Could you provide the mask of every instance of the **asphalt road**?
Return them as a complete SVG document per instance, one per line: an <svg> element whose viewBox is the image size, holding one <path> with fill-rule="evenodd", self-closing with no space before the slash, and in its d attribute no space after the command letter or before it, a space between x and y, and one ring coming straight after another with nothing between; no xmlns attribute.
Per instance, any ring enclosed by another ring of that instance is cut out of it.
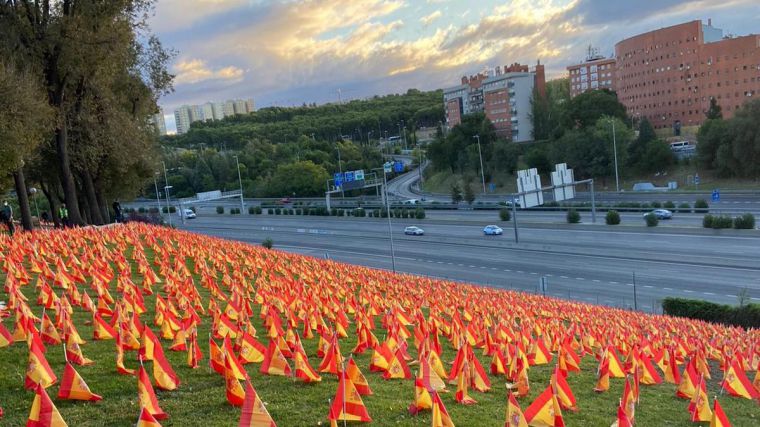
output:
<svg viewBox="0 0 760 427"><path fill-rule="evenodd" d="M482 236L483 223L439 219L419 222L411 220L393 220L396 270L504 288L536 292L541 275L548 278L548 295L622 307L633 307L635 289L637 309L658 312L661 299L668 296L704 299L721 303L736 304L741 294L760 302L760 235L755 231L706 234L702 229L623 227L611 229L607 226L572 228L535 223L520 226L520 244L515 243L508 224L503 236ZM188 221L182 229L256 244L271 236L277 249L385 269L392 269L387 220L366 218L358 219L323 217L213 216L202 215L197 219ZM413 224L423 226L426 236L404 236L403 227Z"/></svg>

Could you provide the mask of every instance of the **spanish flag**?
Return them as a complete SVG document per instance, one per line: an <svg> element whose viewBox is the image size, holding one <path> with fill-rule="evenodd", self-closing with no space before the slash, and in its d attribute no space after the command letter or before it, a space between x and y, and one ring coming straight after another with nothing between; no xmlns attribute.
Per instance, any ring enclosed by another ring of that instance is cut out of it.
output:
<svg viewBox="0 0 760 427"><path fill-rule="evenodd" d="M116 335L117 335L114 329L106 322L102 318L97 312L93 317L93 340L108 340L115 339Z"/></svg>
<svg viewBox="0 0 760 427"><path fill-rule="evenodd" d="M722 384L723 389L727 391L730 395L750 399L760 399L760 393L754 387L747 377L744 371L736 359L734 357L725 372L725 375Z"/></svg>
<svg viewBox="0 0 760 427"><path fill-rule="evenodd" d="M227 402L234 406L243 406L245 399L245 392L238 379L236 378L235 373L231 367L229 357L224 360L226 365L225 374L226 394Z"/></svg>
<svg viewBox="0 0 760 427"><path fill-rule="evenodd" d="M695 392L699 381L699 377L695 369L694 359L692 358L686 365L680 382L676 391L676 396L680 398L691 399Z"/></svg>
<svg viewBox="0 0 760 427"><path fill-rule="evenodd" d="M180 385L180 381L168 360L166 358L161 347L160 343L154 349L153 372L153 376L156 382L156 386L160 389L165 390L175 390Z"/></svg>
<svg viewBox="0 0 760 427"><path fill-rule="evenodd" d="M253 363L260 363L264 361L264 356L266 352L267 348L248 332L243 332L242 336L240 354L240 361L242 364Z"/></svg>
<svg viewBox="0 0 760 427"><path fill-rule="evenodd" d="M565 426L558 400L552 386L549 386L529 405L524 414L529 426L536 427L563 427Z"/></svg>
<svg viewBox="0 0 760 427"><path fill-rule="evenodd" d="M239 423L239 427L276 427L275 423L271 417L262 401L258 396L251 383L250 380L246 379L245 398L242 409Z"/></svg>
<svg viewBox="0 0 760 427"><path fill-rule="evenodd" d="M74 340L72 335L69 335L66 341L66 347L65 352L66 358L69 362L77 365L84 366L94 364L94 362L83 355L80 345Z"/></svg>
<svg viewBox="0 0 760 427"><path fill-rule="evenodd" d="M709 422L712 418L712 413L706 391L706 384L703 378L700 378L700 381L693 396L688 408L691 414L691 420L695 422L704 421Z"/></svg>
<svg viewBox="0 0 760 427"><path fill-rule="evenodd" d="M513 393L509 392L507 393L508 399L507 397L506 417L504 427L528 427L527 421Z"/></svg>
<svg viewBox="0 0 760 427"><path fill-rule="evenodd" d="M219 374L225 376L225 359L224 354L216 343L210 335L209 340L209 364L212 369Z"/></svg>
<svg viewBox="0 0 760 427"><path fill-rule="evenodd" d="M411 415L416 415L420 410L432 408L432 399L429 391L421 378L417 377L415 380L415 395L414 402L410 404L408 410Z"/></svg>
<svg viewBox="0 0 760 427"><path fill-rule="evenodd" d="M291 376L291 368L286 359L275 342L271 339L264 360L260 369L260 373L270 375L274 375Z"/></svg>
<svg viewBox="0 0 760 427"><path fill-rule="evenodd" d="M471 371L468 364L466 360L461 368L457 377L457 389L455 395L455 399L458 403L466 405L475 404L476 402L473 398L469 397L468 390L471 380Z"/></svg>
<svg viewBox="0 0 760 427"><path fill-rule="evenodd" d="M141 407L140 415L137 423L136 427L161 427L161 425L156 419L145 407Z"/></svg>
<svg viewBox="0 0 760 427"><path fill-rule="evenodd" d="M309 363L307 356L302 348L296 348L294 355L295 377L307 383L321 381L321 378Z"/></svg>
<svg viewBox="0 0 760 427"><path fill-rule="evenodd" d="M39 343L34 339L30 341L27 371L25 379L25 388L29 390L35 389L39 383L44 388L49 387L57 382L57 377L50 367L44 355Z"/></svg>
<svg viewBox="0 0 760 427"><path fill-rule="evenodd" d="M102 400L102 397L91 392L89 388L83 379L73 367L71 363L66 363L58 395L58 399L69 400L80 400L96 402Z"/></svg>
<svg viewBox="0 0 760 427"><path fill-rule="evenodd" d="M2 348L8 346L14 342L13 336L11 334L0 322L0 348Z"/></svg>
<svg viewBox="0 0 760 427"><path fill-rule="evenodd" d="M26 426L29 427L67 427L66 423L62 418L59 412L53 403L42 385L38 384L35 389L35 396Z"/></svg>
<svg viewBox="0 0 760 427"><path fill-rule="evenodd" d="M578 411L576 400L572 391L565 377L560 373L558 365L557 365L553 374L551 377L551 383L556 393L557 399L563 409L567 409L574 412Z"/></svg>
<svg viewBox="0 0 760 427"><path fill-rule="evenodd" d="M390 360L387 371L384 373L383 378L387 380L390 379L411 379L412 375L410 370L402 355L401 350L397 348L396 352Z"/></svg>
<svg viewBox="0 0 760 427"><path fill-rule="evenodd" d="M340 379L336 393L331 405L328 417L331 422L331 426L337 426L337 421L352 421L369 422L371 419L363 402L360 396L352 382L343 371L340 375Z"/></svg>
<svg viewBox="0 0 760 427"><path fill-rule="evenodd" d="M437 392L432 392L432 408L431 423L432 427L455 427L444 405Z"/></svg>
<svg viewBox="0 0 760 427"><path fill-rule="evenodd" d="M730 427L731 425L716 397L714 401L713 412L712 417L710 423L710 427Z"/></svg>
<svg viewBox="0 0 760 427"><path fill-rule="evenodd" d="M347 364L346 369L347 376L351 380L355 387L357 391L360 395L373 395L372 391L366 379L355 362L353 358L350 358Z"/></svg>
<svg viewBox="0 0 760 427"><path fill-rule="evenodd" d="M138 397L140 406L146 408L156 419L161 420L168 418L167 414L163 412L159 405L152 385L144 366L141 365L138 373Z"/></svg>
<svg viewBox="0 0 760 427"><path fill-rule="evenodd" d="M598 369L597 378L598 376L597 382L594 388L594 392L604 392L609 390L610 366L610 359L606 350L605 350L601 357L600 364Z"/></svg>

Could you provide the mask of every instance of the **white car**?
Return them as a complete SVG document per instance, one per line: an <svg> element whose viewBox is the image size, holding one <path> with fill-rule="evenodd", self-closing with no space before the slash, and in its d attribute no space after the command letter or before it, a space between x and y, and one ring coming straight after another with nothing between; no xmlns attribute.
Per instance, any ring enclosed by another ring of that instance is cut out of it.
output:
<svg viewBox="0 0 760 427"><path fill-rule="evenodd" d="M409 226L404 229L404 233L407 235L414 235L419 236L424 235L424 230L416 226Z"/></svg>
<svg viewBox="0 0 760 427"><path fill-rule="evenodd" d="M516 207L521 208L521 202L519 197L516 197L511 200L508 200L505 202L506 206L511 207L514 205Z"/></svg>
<svg viewBox="0 0 760 427"><path fill-rule="evenodd" d="M196 218L196 213L191 209L184 209L184 217L187 219L192 219ZM180 216L182 216L182 213L180 213Z"/></svg>
<svg viewBox="0 0 760 427"><path fill-rule="evenodd" d="M503 229L495 225L489 225L483 228L484 235L502 235L503 233Z"/></svg>
<svg viewBox="0 0 760 427"><path fill-rule="evenodd" d="M660 220L668 219L672 219L673 215L672 212L666 209L656 209L652 211L643 215L645 219L647 217L646 216L651 214L655 215L656 218Z"/></svg>

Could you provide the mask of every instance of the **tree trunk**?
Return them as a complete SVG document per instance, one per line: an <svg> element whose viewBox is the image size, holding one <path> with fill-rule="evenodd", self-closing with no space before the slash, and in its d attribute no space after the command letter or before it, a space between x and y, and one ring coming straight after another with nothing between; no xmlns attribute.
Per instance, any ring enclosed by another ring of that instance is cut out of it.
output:
<svg viewBox="0 0 760 427"><path fill-rule="evenodd" d="M40 185L42 191L48 201L50 208L50 216L54 223L55 227L60 227L61 223L60 219L58 215L58 205L57 201L53 195L51 190L47 189L44 182L41 182Z"/></svg>
<svg viewBox="0 0 760 427"><path fill-rule="evenodd" d="M67 133L66 124L64 123L56 131L56 149L58 156L58 160L61 176L61 184L63 188L64 198L69 214L69 220L72 225L82 225L82 217L80 213L79 206L74 178L72 174L70 160L68 152L67 139Z"/></svg>
<svg viewBox="0 0 760 427"><path fill-rule="evenodd" d="M33 230L33 226L26 185L24 177L23 168L19 167L13 174L19 207L22 224L24 230L29 231Z"/></svg>
<svg viewBox="0 0 760 427"><path fill-rule="evenodd" d="M98 225L102 225L104 221L100 211L91 174L86 168L81 174L82 182L86 198L85 199L89 208L89 216L91 219L91 223Z"/></svg>
<svg viewBox="0 0 760 427"><path fill-rule="evenodd" d="M99 183L95 182L95 192L99 209L103 218L106 223L111 223L110 213L107 205L105 202L105 198L101 189Z"/></svg>

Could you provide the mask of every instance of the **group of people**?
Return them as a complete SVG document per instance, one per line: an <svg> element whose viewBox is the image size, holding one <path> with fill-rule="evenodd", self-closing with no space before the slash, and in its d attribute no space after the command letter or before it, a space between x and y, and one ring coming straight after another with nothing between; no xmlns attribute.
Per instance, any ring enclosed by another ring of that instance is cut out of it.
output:
<svg viewBox="0 0 760 427"><path fill-rule="evenodd" d="M5 200L0 211L0 221L4 224L11 235L15 234L15 229L12 206ZM65 228L72 226L69 217L69 213L65 204L61 204L58 210L58 218L60 222L60 227ZM118 200L114 200L112 207L114 212L116 222L123 222L124 220L121 206ZM43 211L41 219L49 222L48 213Z"/></svg>

